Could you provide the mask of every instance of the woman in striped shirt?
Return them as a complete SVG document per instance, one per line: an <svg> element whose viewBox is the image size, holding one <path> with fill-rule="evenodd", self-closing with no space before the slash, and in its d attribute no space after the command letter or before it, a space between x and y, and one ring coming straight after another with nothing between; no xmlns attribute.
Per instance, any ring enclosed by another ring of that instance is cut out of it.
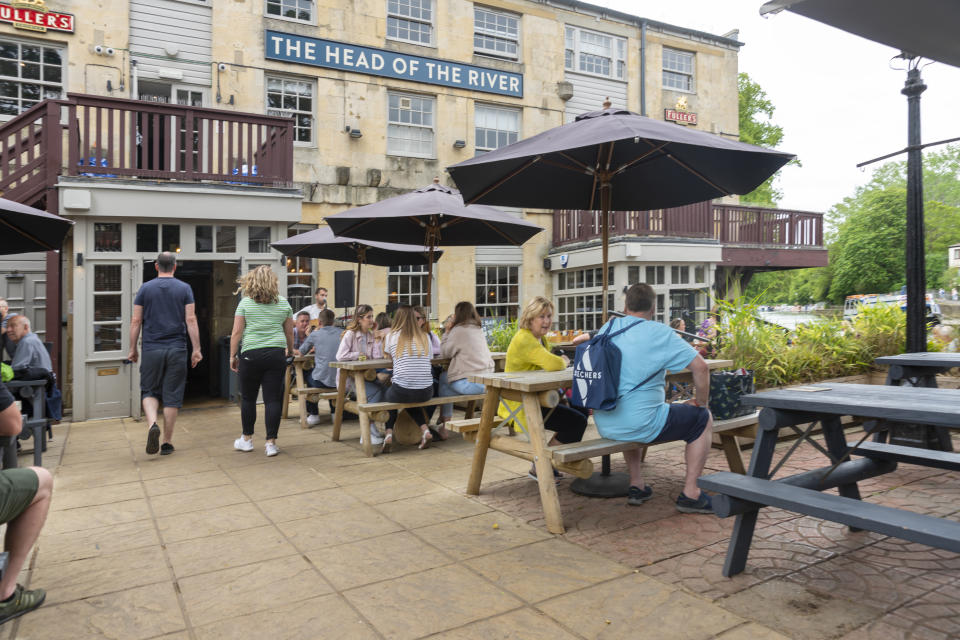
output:
<svg viewBox="0 0 960 640"><path fill-rule="evenodd" d="M392 328L385 341L385 349L393 361L392 385L387 389L384 400L388 402L406 403L423 402L433 397L433 378L431 368L431 342L428 334L420 328L414 308L404 305L398 308L394 317ZM429 413L421 407L404 410L420 425L422 434L419 449L427 447L432 438L429 428ZM386 424L386 433L381 451L383 453L389 452L392 445L393 435L393 428L399 413L395 410L389 412L389 418Z"/></svg>
<svg viewBox="0 0 960 640"><path fill-rule="evenodd" d="M231 337L231 369L240 375L242 436L233 443L236 450L247 452L254 450L252 439L256 417L256 401L261 388L265 411L266 438L265 451L267 456L275 456L279 451L276 444L282 408L284 381L287 364L286 358L293 353L293 322L291 306L279 293L277 277L268 265L261 265L250 271L238 280L239 288L237 292L243 295L235 313L235 320Z"/></svg>

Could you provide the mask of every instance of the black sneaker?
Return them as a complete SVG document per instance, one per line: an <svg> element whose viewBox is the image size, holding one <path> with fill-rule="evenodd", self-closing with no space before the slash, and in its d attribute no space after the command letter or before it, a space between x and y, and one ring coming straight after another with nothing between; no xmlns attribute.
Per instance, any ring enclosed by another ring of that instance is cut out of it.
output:
<svg viewBox="0 0 960 640"><path fill-rule="evenodd" d="M146 446L146 453L150 455L157 454L160 448L159 443L161 432L156 422L150 428L148 432L148 438Z"/></svg>
<svg viewBox="0 0 960 640"><path fill-rule="evenodd" d="M0 626L7 621L18 617L37 608L44 602L46 594L43 589L27 590L22 587L22 585L17 584L11 598L6 601L0 601Z"/></svg>
<svg viewBox="0 0 960 640"><path fill-rule="evenodd" d="M642 489L635 486L630 486L628 490L628 504L634 506L639 506L652 498L652 489L648 484Z"/></svg>
<svg viewBox="0 0 960 640"><path fill-rule="evenodd" d="M682 492L678 497L676 503L677 510L684 513L697 513L710 514L714 513L710 496L701 491L700 497L696 500L690 499Z"/></svg>
<svg viewBox="0 0 960 640"><path fill-rule="evenodd" d="M163 443L160 448L160 452L159 452L161 456L166 455L170 455L175 451L175 447L170 443Z"/></svg>
<svg viewBox="0 0 960 640"><path fill-rule="evenodd" d="M528 473L528 477L536 481L538 480L536 469L535 465L532 465L530 470ZM563 476L558 470L552 469L555 483L559 483Z"/></svg>

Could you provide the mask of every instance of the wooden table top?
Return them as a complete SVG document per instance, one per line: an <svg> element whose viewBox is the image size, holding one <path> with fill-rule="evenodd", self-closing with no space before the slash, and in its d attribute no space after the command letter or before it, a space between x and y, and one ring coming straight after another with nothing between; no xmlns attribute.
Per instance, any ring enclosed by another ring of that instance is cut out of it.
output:
<svg viewBox="0 0 960 640"><path fill-rule="evenodd" d="M537 392L571 385L573 378L573 369L571 367L558 371L545 371L541 370L512 372L480 373L467 376L469 381L493 387L524 392ZM706 360L711 370L733 366L732 360ZM670 371L667 375L677 375L688 373L687 368L676 372Z"/></svg>
<svg viewBox="0 0 960 640"><path fill-rule="evenodd" d="M372 359L365 360L345 361L337 361L329 363L329 366L349 371L360 371L369 369L392 368L393 362L390 358ZM438 366L448 365L451 359L448 357L436 357L431 360L432 364ZM506 358L506 352L491 352L491 357L495 362Z"/></svg>
<svg viewBox="0 0 960 640"><path fill-rule="evenodd" d="M907 353L876 358L875 363L881 365L888 365L944 367L952 368L955 367L960 367L960 353L952 352L921 352L917 353Z"/></svg>
<svg viewBox="0 0 960 640"><path fill-rule="evenodd" d="M951 389L839 383L822 383L771 390L743 396L740 400L745 404L781 410L834 415L850 415L868 418L882 418L894 421L956 427L960 425L960 393Z"/></svg>

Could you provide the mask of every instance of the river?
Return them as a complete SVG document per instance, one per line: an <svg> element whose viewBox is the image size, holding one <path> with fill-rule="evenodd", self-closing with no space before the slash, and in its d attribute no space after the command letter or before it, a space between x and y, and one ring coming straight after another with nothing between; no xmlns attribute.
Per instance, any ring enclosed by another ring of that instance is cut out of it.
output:
<svg viewBox="0 0 960 640"><path fill-rule="evenodd" d="M764 320L773 324L779 325L792 331L796 328L798 324L813 324L821 321L824 317L812 314L800 312L786 312L782 311L766 312L758 312L759 317Z"/></svg>

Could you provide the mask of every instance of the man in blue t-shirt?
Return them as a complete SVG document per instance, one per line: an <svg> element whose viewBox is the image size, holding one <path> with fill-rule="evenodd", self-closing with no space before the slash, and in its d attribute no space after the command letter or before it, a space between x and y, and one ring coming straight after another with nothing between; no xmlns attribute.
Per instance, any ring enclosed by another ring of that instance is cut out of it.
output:
<svg viewBox="0 0 960 640"><path fill-rule="evenodd" d="M670 327L652 320L656 311L656 293L648 284L634 284L626 292L625 317L611 319L600 331L618 331L626 326L630 329L611 339L622 353L617 406L611 411L594 411L594 419L601 436L614 440L656 443L683 440L687 443L685 452L686 472L683 491L676 501L677 510L687 513L713 513L710 496L700 491L696 483L703 470L711 444L712 430L712 417L707 407L709 398L709 367L703 358ZM667 370L678 371L686 367L691 371L695 387L695 398L684 403L665 404L665 374ZM631 480L627 503L637 506L652 498L652 488L643 484L641 450L636 449L623 454L629 468ZM644 381L639 388L633 388Z"/></svg>
<svg viewBox="0 0 960 640"><path fill-rule="evenodd" d="M155 263L158 277L142 285L136 296L130 331L130 349L128 361L138 362L137 342L142 328L141 394L143 410L149 425L146 453L167 455L173 452L172 437L179 409L182 405L187 373L187 333L192 346L192 352L189 357L191 367L195 367L202 359L193 293L189 285L175 278L176 256L170 252L162 252ZM161 400L163 404L164 427L162 447L157 417Z"/></svg>

